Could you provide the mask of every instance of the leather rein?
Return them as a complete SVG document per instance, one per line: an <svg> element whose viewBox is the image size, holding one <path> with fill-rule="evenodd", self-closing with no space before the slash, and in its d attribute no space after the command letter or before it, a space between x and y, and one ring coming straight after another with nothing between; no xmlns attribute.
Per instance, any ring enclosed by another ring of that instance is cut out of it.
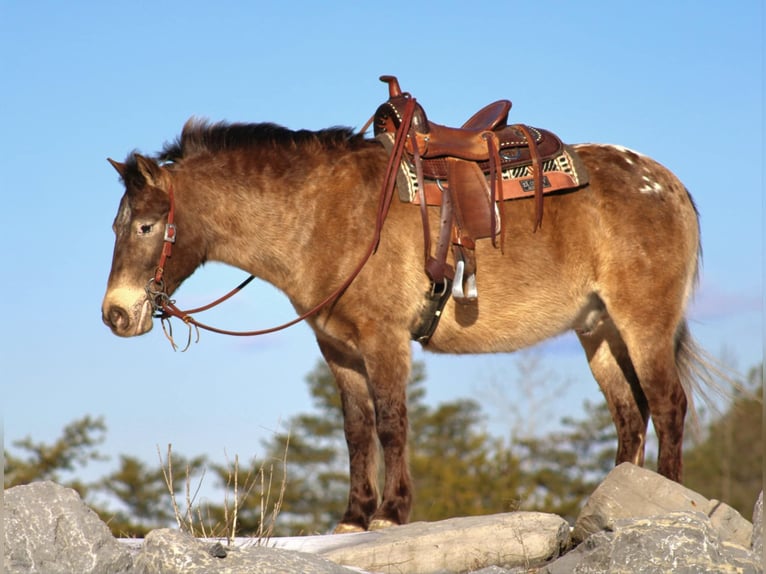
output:
<svg viewBox="0 0 766 574"><path fill-rule="evenodd" d="M357 277L369 259L376 251L380 241L383 224L388 213L394 193L397 171L411 127L415 106L415 99L411 97L406 104L401 123L396 132L394 147L389 159L378 203L374 235L364 255L345 281L316 305L288 322L270 328L248 331L232 331L214 327L200 322L191 315L208 310L227 300L250 283L256 276L251 275L227 294L204 306L187 310L180 309L167 293L163 277L166 263L171 254L177 235L177 229L175 223L175 198L172 184L168 187L169 208L161 254L154 276L148 281L145 288L152 308L153 316L161 320L163 331L176 351L178 347L174 340L170 320L174 317L182 320L190 328L187 344L181 351L186 351L191 344L192 328L197 330L196 342L199 340L199 329L231 336L258 336L283 330L315 315L338 299Z"/></svg>

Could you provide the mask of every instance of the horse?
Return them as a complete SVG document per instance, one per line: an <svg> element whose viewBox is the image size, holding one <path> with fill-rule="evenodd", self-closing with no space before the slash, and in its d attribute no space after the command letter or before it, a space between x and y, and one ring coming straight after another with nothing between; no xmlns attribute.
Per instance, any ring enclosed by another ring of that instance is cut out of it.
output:
<svg viewBox="0 0 766 574"><path fill-rule="evenodd" d="M378 226L381 181L386 177L388 154L381 142L345 127L295 131L270 123L217 123L191 118L180 135L152 157L131 151L124 163L109 159L126 187L114 222L115 246L101 313L104 322L116 336L133 337L150 331L159 299L167 300L203 262L218 261L244 270L280 288L310 325L340 393L349 458L349 497L335 532L363 531L407 523L414 497L407 461L408 422L405 389L411 369L412 333L428 307L431 284L423 269L423 224L418 207L393 200L382 226ZM658 473L675 481L682 481L682 445L686 412L698 381L699 348L687 328L686 309L698 279L701 254L699 215L689 191L666 167L645 155L617 145L583 143L572 146L590 174L589 183L574 191L544 196L545 223L533 233L534 203L523 199L505 202L504 247L499 250L488 238L476 242L478 298L470 304L449 299L443 307L438 327L424 346L428 352L462 354L512 352L574 330L612 415L618 436L616 461L643 465L648 422L651 417L658 441ZM427 207L430 229L438 230L439 208ZM384 465L381 494L378 483L378 444Z"/></svg>

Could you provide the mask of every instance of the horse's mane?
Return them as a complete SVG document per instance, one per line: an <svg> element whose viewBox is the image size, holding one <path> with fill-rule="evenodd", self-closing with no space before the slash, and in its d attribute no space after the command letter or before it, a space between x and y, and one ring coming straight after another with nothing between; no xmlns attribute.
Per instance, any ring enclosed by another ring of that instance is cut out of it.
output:
<svg viewBox="0 0 766 574"><path fill-rule="evenodd" d="M302 130L295 131L273 123L233 123L221 122L212 124L204 120L192 118L186 122L181 134L174 142L166 144L157 158L162 161L177 161L199 153L220 151L266 145L280 147L318 146L327 149L352 149L361 145L365 140L363 135L355 133L351 127L333 127L318 131Z"/></svg>

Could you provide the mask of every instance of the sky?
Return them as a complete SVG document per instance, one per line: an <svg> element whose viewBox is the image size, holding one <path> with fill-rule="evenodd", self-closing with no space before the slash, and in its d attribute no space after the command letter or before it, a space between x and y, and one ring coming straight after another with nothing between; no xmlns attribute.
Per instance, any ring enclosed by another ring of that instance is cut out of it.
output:
<svg viewBox="0 0 766 574"><path fill-rule="evenodd" d="M100 450L113 459L82 472L84 479L115 467L118 453L157 463L157 446L190 456L203 454L220 463L237 453L242 460L264 455L263 443L291 417L312 407L304 379L321 357L309 328L302 324L273 335L245 340L207 333L185 353L173 352L159 327L135 340L115 337L102 323L100 310L113 249L112 221L124 190L106 157L123 160L132 149L152 154L177 136L189 116L232 121L275 122L294 129L319 129L340 124L360 128L388 94L378 75L394 74L440 124L460 124L485 103L504 97L513 101L511 120L551 129L565 141L615 143L635 149L667 165L688 186L700 211L704 260L700 285L689 313L693 335L711 352L743 371L763 361L763 7L760 1L717 2L696 0L483 2L315 2L299 1L27 2L0 0L0 189L5 203L0 219L4 231L0 391L5 446L23 437L52 443L65 425L86 415L103 417L109 430ZM427 401L433 404L469 396L484 402L489 428L501 433L513 428L529 431L578 412L584 400L599 400L599 391L577 342L570 334L515 355L435 356L416 349L414 358L426 362ZM271 326L295 317L286 297L260 280L201 320L226 328L247 330ZM242 271L211 263L193 275L175 295L179 306L189 308L216 298L248 276Z"/></svg>

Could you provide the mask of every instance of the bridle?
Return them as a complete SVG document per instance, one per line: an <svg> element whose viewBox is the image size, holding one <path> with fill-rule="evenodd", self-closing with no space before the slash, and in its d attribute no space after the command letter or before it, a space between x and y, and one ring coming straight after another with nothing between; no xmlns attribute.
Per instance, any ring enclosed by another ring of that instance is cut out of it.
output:
<svg viewBox="0 0 766 574"><path fill-rule="evenodd" d="M175 199L172 183L168 186L169 209L165 226L162 250L154 275L146 284L145 289L152 308L153 317L161 319L163 331L176 351L178 347L173 337L170 319L174 317L182 320L189 328L189 337L186 345L181 351L187 350L191 343L193 327L197 334L196 340L199 341L199 329L231 336L257 336L276 332L288 328L317 314L338 299L357 277L369 259L376 251L380 241L383 224L386 218L393 197L398 167L402 157L405 141L410 134L412 119L415 109L415 99L410 97L405 107L401 123L396 132L393 151L390 155L378 203L374 235L367 249L358 264L343 283L313 307L288 322L270 328L248 331L232 331L214 327L200 322L191 315L208 310L227 300L250 283L255 277L251 275L225 295L206 305L188 310L181 310L167 293L164 278L165 266L172 253L177 235L175 220Z"/></svg>

